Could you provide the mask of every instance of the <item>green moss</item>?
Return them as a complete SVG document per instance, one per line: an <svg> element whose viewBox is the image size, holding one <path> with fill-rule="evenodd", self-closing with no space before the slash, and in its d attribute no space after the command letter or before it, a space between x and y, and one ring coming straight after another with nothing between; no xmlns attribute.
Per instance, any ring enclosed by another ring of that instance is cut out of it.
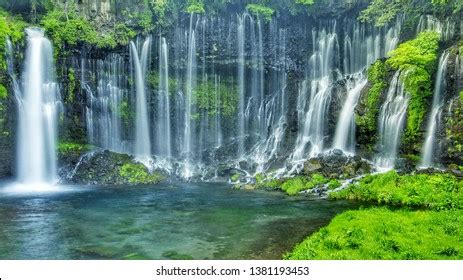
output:
<svg viewBox="0 0 463 280"><path fill-rule="evenodd" d="M304 191L310 190L314 188L322 186L326 184L334 186L338 185L334 182L340 183L335 180L331 181L320 174L314 174L310 177L302 176L297 176L293 178L285 179L276 179L268 181L264 181L256 183L256 188L269 188L283 191L284 192L291 196L295 196Z"/></svg>
<svg viewBox="0 0 463 280"><path fill-rule="evenodd" d="M451 108L450 117L446 118L445 131L446 138L447 156L450 158L458 160L460 159L463 152L463 100L461 96L453 99L453 105Z"/></svg>
<svg viewBox="0 0 463 280"><path fill-rule="evenodd" d="M67 103L73 103L75 100L76 80L75 73L74 69L70 68L69 67L68 74L68 92L67 97L66 99Z"/></svg>
<svg viewBox="0 0 463 280"><path fill-rule="evenodd" d="M199 83L196 90L194 91L193 102L198 108L207 112L210 116L214 116L219 113L217 109L219 109L222 116L232 116L237 109L238 101L238 96L236 90L227 83L221 83L216 86L214 82L207 81ZM217 98L219 103L218 108L216 106L216 102Z"/></svg>
<svg viewBox="0 0 463 280"><path fill-rule="evenodd" d="M251 14L262 17L264 20L268 22L271 21L273 14L274 16L275 10L269 7L264 6L260 4L251 3L253 4L247 4L246 8Z"/></svg>
<svg viewBox="0 0 463 280"><path fill-rule="evenodd" d="M426 211L418 211L414 212L401 210L393 211L386 208L373 208L363 210L349 211L335 217L331 223L301 243L290 253L286 255L284 259L297 260L336 260L340 259L359 260L374 260L383 259L387 260L422 259L453 259L458 260L463 258L463 244L461 240L463 233L463 211L444 211L440 212Z"/></svg>
<svg viewBox="0 0 463 280"><path fill-rule="evenodd" d="M396 171L392 171L387 173L375 175L369 175L365 177L358 182L339 192L330 193L330 198L337 199L346 199L363 201L396 206L402 206L418 208L427 208L436 210L453 209L463 209L463 182L452 175L444 174L434 174L398 175Z"/></svg>
<svg viewBox="0 0 463 280"><path fill-rule="evenodd" d="M377 119L380 107L381 97L382 93L387 89L388 85L387 79L389 70L389 68L383 61L379 60L372 64L368 70L368 79L371 85L371 86L367 94L363 96L361 102L364 106L363 115L356 114L356 123L359 130L359 134L364 137L368 136L369 145L374 143L377 129Z"/></svg>
<svg viewBox="0 0 463 280"><path fill-rule="evenodd" d="M463 92L462 90L459 94L460 100L463 101Z"/></svg>
<svg viewBox="0 0 463 280"><path fill-rule="evenodd" d="M6 88L6 87L1 84L0 85L0 100L6 99L8 96L8 92Z"/></svg>
<svg viewBox="0 0 463 280"><path fill-rule="evenodd" d="M146 167L142 164L138 163L126 163L119 168L119 175L129 183L132 184L154 184L160 182L166 178L161 174L156 172L150 173Z"/></svg>
<svg viewBox="0 0 463 280"><path fill-rule="evenodd" d="M405 90L410 96L410 100L408 108L406 129L405 132L404 143L415 150L420 150L419 146L422 141L420 141L422 132L421 128L427 111L427 102L432 93L432 80L431 78L436 66L439 38L439 34L435 32L423 32L418 35L416 39L403 43L395 50L390 53L390 57L387 62L393 69L401 71L401 79L404 84Z"/></svg>
<svg viewBox="0 0 463 280"><path fill-rule="evenodd" d="M92 145L78 143L66 142L59 142L58 145L58 152L60 155L79 154L83 154L91 150L92 150Z"/></svg>
<svg viewBox="0 0 463 280"><path fill-rule="evenodd" d="M125 123L129 123L133 121L135 118L135 114L131 109L130 111L130 107L127 101L122 101L119 106L119 114L121 118Z"/></svg>

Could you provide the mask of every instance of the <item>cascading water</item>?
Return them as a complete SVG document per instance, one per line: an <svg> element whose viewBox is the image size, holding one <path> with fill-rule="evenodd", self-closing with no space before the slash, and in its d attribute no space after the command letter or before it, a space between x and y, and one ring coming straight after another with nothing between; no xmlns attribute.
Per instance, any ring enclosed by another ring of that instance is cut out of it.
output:
<svg viewBox="0 0 463 280"><path fill-rule="evenodd" d="M159 79L158 100L158 104L156 120L157 126L155 139L157 147L156 151L156 155L170 159L172 157L171 140L170 106L169 76L168 61L168 48L166 40L164 37L160 38L159 55Z"/></svg>
<svg viewBox="0 0 463 280"><path fill-rule="evenodd" d="M445 77L447 69L447 65L450 53L444 52L441 57L439 63L435 84L432 108L430 116L428 123L424 146L423 147L423 153L421 167L426 168L432 167L439 163L436 159L438 158L438 148L436 145L436 136L440 122L441 118L442 109L444 104L443 95L446 86Z"/></svg>
<svg viewBox="0 0 463 280"><path fill-rule="evenodd" d="M19 91L15 93L17 99L19 119L17 153L17 175L19 183L24 185L41 186L57 183L57 161L56 152L58 111L60 106L58 87L55 78L55 72L52 46L49 40L44 37L44 30L29 27L26 31L28 42L24 65L24 69L20 82L21 86ZM41 191L41 187L37 187L37 191Z"/></svg>
<svg viewBox="0 0 463 280"><path fill-rule="evenodd" d="M355 116L354 112L358 102L361 92L368 82L366 78L361 72L349 80L347 86L348 91L346 100L341 111L337 125L336 131L334 139L333 148L342 150L347 153L351 154L355 154Z"/></svg>
<svg viewBox="0 0 463 280"><path fill-rule="evenodd" d="M184 169L181 175L184 178L189 179L194 175L192 159L192 154L194 150L194 143L193 139L194 135L194 131L193 131L195 123L192 117L192 113L194 113L194 106L193 101L197 83L196 44L196 28L197 22L194 21L194 15L192 14L190 18L190 25L188 35L188 58L187 62L184 104L184 123L183 146L183 152L185 156L184 165Z"/></svg>
<svg viewBox="0 0 463 280"><path fill-rule="evenodd" d="M366 26L358 23L354 24L351 32L345 35L344 42L344 69L346 76L347 97L342 108L337 124L333 144L333 148L342 150L346 153L351 154L355 154L355 111L361 91L367 85L367 79L364 74L366 68L381 57L387 57L389 52L396 48L398 43L401 25L401 21L399 18L394 26L379 29L375 27L367 33Z"/></svg>
<svg viewBox="0 0 463 280"><path fill-rule="evenodd" d="M146 94L146 89L145 78L147 74L147 69L149 62L149 53L151 45L151 39L147 38L144 43L142 49L140 57L137 48L134 42L130 42L131 51L131 55L133 63L136 89L136 103L135 142L134 153L137 158L142 161L148 161L151 157L151 145L148 121L148 114Z"/></svg>
<svg viewBox="0 0 463 280"><path fill-rule="evenodd" d="M402 81L400 80L401 72L397 71L394 75L389 88L386 99L380 110L379 119L379 129L378 134L379 138L378 147L379 152L374 163L381 168L390 169L394 168L398 151L400 138L402 133L407 111L409 101L409 97L404 88Z"/></svg>
<svg viewBox="0 0 463 280"><path fill-rule="evenodd" d="M303 160L308 156L313 157L317 155L323 151L325 136L325 130L326 116L331 97L331 87L334 77L333 72L335 69L335 64L339 50L338 38L335 31L336 23L328 33L325 28L318 32L315 29L312 33L313 39L314 52L309 61L310 77L311 82L310 97L308 104L308 109L304 117L303 124L303 128L299 133L294 152L291 159L296 162ZM310 150L307 150L307 144L310 144Z"/></svg>
<svg viewBox="0 0 463 280"><path fill-rule="evenodd" d="M103 60L92 60L82 57L81 62L81 81L82 89L86 94L87 98L86 111L87 134L89 143L99 148L111 150L117 152L129 152L122 137L121 110L123 109L128 110L123 106L128 106L127 102L124 102L124 96L127 92L122 88L125 86L123 82L125 75L123 58L119 55L111 54ZM94 73L97 84L92 84L91 77Z"/></svg>
<svg viewBox="0 0 463 280"><path fill-rule="evenodd" d="M237 62L238 66L238 114L237 118L238 122L237 128L238 127L237 137L238 145L238 158L244 155L245 151L245 87L245 34L246 36L245 29L247 15L246 13L242 15L238 15L238 28L237 32L238 52L238 58Z"/></svg>
<svg viewBox="0 0 463 280"><path fill-rule="evenodd" d="M443 22L431 15L422 15L419 20L417 28L417 33L425 31L432 31L436 32L440 34L442 40L447 41L451 40L454 36L456 32L456 24L449 19L447 19Z"/></svg>

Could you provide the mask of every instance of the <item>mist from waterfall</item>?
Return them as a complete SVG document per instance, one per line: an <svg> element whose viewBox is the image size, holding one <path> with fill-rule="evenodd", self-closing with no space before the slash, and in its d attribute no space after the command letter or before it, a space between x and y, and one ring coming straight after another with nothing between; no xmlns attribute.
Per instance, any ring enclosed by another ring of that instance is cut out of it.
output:
<svg viewBox="0 0 463 280"><path fill-rule="evenodd" d="M44 31L36 28L26 28L27 38L27 48L25 56L24 67L20 82L20 86L15 93L18 109L18 113L17 158L17 179L20 184L36 186L38 192L45 185L57 184L57 158L56 154L57 140L57 121L60 104L59 94L55 76L55 69L53 59L53 51L51 43L44 35Z"/></svg>
<svg viewBox="0 0 463 280"><path fill-rule="evenodd" d="M143 44L140 56L134 42L130 42L131 56L133 65L136 90L136 110L135 133L135 141L134 150L135 156L141 160L146 160L151 158L151 148L150 133L148 121L148 113L146 91L146 85L145 81L148 69L149 61L149 54L151 46L151 38L147 38Z"/></svg>
<svg viewBox="0 0 463 280"><path fill-rule="evenodd" d="M424 145L423 147L421 167L426 168L435 167L439 162L439 151L437 143L437 134L439 126L441 122L441 116L444 103L443 94L446 88L446 79L447 65L450 53L445 51L441 56L439 62L435 83L432 107L431 113L429 117Z"/></svg>
<svg viewBox="0 0 463 280"><path fill-rule="evenodd" d="M379 153L376 157L375 162L380 168L389 169L393 169L395 165L401 137L407 113L408 104L410 99L409 95L405 92L403 82L400 80L401 72L397 71L394 75L387 93L386 99L380 110L378 128L379 126L378 135L379 139L378 146Z"/></svg>

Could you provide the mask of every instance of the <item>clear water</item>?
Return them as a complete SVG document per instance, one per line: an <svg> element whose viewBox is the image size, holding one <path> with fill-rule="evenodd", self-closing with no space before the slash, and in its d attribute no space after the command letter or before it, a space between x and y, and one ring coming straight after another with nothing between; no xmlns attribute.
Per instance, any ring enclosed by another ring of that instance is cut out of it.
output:
<svg viewBox="0 0 463 280"><path fill-rule="evenodd" d="M277 192L250 192L234 190L224 184L198 184L191 183L140 187L73 187L66 192L57 192L24 194L8 193L4 187L0 188L0 259L206 259L278 259L307 236L328 223L337 213L356 206L348 202L336 202L303 198L291 198Z"/></svg>

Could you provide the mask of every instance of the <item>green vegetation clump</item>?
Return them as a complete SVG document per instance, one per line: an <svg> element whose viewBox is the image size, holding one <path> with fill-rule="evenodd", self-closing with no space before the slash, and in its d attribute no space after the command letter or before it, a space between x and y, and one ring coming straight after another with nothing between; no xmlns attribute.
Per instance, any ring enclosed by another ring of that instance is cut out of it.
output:
<svg viewBox="0 0 463 280"><path fill-rule="evenodd" d="M41 24L54 43L55 50L55 54L59 54L62 51L68 48L74 48L81 44L85 44L99 48L106 48L111 49L116 47L119 45L125 45L136 35L135 31L129 28L123 23L119 23L115 25L111 32L105 34L98 32L97 27L95 26L78 12L74 6L65 11L57 7L49 12L42 18Z"/></svg>
<svg viewBox="0 0 463 280"><path fill-rule="evenodd" d="M460 160L463 153L463 93L460 93L460 96L453 99L450 114L451 117L446 118L445 124L446 148L447 156L453 159Z"/></svg>
<svg viewBox="0 0 463 280"><path fill-rule="evenodd" d="M408 41L402 44L395 50L390 53L390 57L386 63L392 68L401 72L401 79L404 84L405 90L410 96L410 100L408 108L407 121L404 140L405 145L413 146L413 150L419 150L418 143L422 133L421 127L426 115L427 101L432 94L432 73L434 72L437 59L437 54L439 47L439 34L436 32L430 32L426 31L419 34L416 39Z"/></svg>
<svg viewBox="0 0 463 280"><path fill-rule="evenodd" d="M164 176L162 174L155 172L150 173L144 165L139 163L126 163L119 168L119 175L129 183L132 184L153 184L158 183L163 180L164 180Z"/></svg>
<svg viewBox="0 0 463 280"><path fill-rule="evenodd" d="M204 2L200 0L188 0L188 3L185 9L185 12L192 14L194 13L198 14L202 14L205 13Z"/></svg>
<svg viewBox="0 0 463 280"><path fill-rule="evenodd" d="M6 88L6 87L1 84L0 85L0 100L6 99L8 96L8 92Z"/></svg>
<svg viewBox="0 0 463 280"><path fill-rule="evenodd" d="M373 208L355 211L348 211L336 216L330 224L308 238L300 244L290 253L285 255L285 259L294 260L418 260L451 259L458 260L463 258L463 242L461 242L463 234L463 210L453 211L423 211L391 210L387 208Z"/></svg>
<svg viewBox="0 0 463 280"><path fill-rule="evenodd" d="M259 181L256 177L256 188L267 188L276 190L280 190L286 193L291 196L295 196L302 192L326 185L330 191L337 188L342 185L339 181L335 180L331 180L327 178L320 174L312 174L310 177L306 176L297 176L293 178L285 179L276 179L265 181L261 177Z"/></svg>
<svg viewBox="0 0 463 280"><path fill-rule="evenodd" d="M60 155L79 154L83 154L92 150L92 145L86 144L67 142L59 142L58 145L58 152Z"/></svg>
<svg viewBox="0 0 463 280"><path fill-rule="evenodd" d="M356 114L356 123L358 127L360 136L369 136L371 143L375 142L374 139L377 129L377 119L381 103L381 96L388 86L387 77L388 79L389 68L387 64L380 60L379 60L372 64L368 70L368 79L371 85L371 86L367 94L363 96L361 102L364 108L362 114Z"/></svg>
<svg viewBox="0 0 463 280"><path fill-rule="evenodd" d="M23 41L24 37L24 30L27 25L21 18L17 17L13 17L6 12L0 9L0 70L5 70L7 66L5 57L6 49L6 40L9 38L14 44L19 43Z"/></svg>
<svg viewBox="0 0 463 280"><path fill-rule="evenodd" d="M347 199L396 206L402 206L416 208L426 208L436 210L463 209L463 181L459 181L455 176L447 174L424 174L400 175L395 171L391 171L387 173L375 175L369 175L363 178L358 182L339 192L330 193L330 198L335 199Z"/></svg>
<svg viewBox="0 0 463 280"><path fill-rule="evenodd" d="M264 20L268 22L271 21L273 14L274 16L275 11L274 9L258 4L253 3L247 5L246 8L251 14L262 17Z"/></svg>
<svg viewBox="0 0 463 280"><path fill-rule="evenodd" d="M221 83L216 86L214 82L207 81L199 84L193 94L193 102L198 108L207 112L210 116L214 116L219 113L223 116L232 116L237 108L238 100L238 96L236 90L232 87L227 86L225 83ZM217 109L216 102L218 100L218 107Z"/></svg>

